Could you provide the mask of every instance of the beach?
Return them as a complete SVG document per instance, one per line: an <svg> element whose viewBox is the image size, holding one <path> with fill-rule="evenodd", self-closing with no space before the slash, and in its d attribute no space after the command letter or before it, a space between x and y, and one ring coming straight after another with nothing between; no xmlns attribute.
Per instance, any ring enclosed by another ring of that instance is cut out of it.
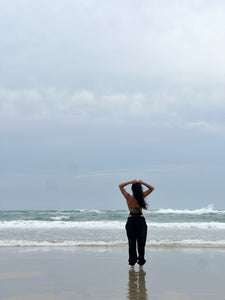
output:
<svg viewBox="0 0 225 300"><path fill-rule="evenodd" d="M104 299L115 300L119 299L166 300L224 300L225 254L225 248L189 247L146 247L146 254L147 263L141 272L136 264L135 271L131 271L127 263L127 246L117 247L91 247L76 247L0 247L0 300L79 300L90 299L97 300Z"/></svg>

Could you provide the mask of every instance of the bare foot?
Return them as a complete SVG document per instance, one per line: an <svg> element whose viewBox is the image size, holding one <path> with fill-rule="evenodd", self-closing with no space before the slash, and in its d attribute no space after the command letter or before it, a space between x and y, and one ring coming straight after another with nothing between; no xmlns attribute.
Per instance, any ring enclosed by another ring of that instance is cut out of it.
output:
<svg viewBox="0 0 225 300"><path fill-rule="evenodd" d="M133 271L134 270L134 266L131 266L131 270Z"/></svg>
<svg viewBox="0 0 225 300"><path fill-rule="evenodd" d="M140 270L143 270L143 265L140 265Z"/></svg>

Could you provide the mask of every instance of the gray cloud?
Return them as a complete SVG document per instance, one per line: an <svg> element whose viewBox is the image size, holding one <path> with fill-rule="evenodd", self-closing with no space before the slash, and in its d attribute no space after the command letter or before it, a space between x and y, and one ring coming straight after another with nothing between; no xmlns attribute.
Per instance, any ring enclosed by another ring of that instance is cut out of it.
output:
<svg viewBox="0 0 225 300"><path fill-rule="evenodd" d="M161 128L195 130L224 135L225 124L224 123L225 103L224 98L225 94L220 95L211 93L209 96L207 92L199 94L189 90L189 96L182 93L178 94L167 94L163 91L153 92L148 94L144 93L133 93L97 94L93 92L85 90L71 93L54 89L50 89L40 92L37 90L2 90L0 92L0 114L5 121L9 118L21 118L26 119L32 123L33 119L39 122L46 120L69 119L81 122L91 120L102 123L138 124L142 120L139 126L143 126Z"/></svg>
<svg viewBox="0 0 225 300"><path fill-rule="evenodd" d="M21 205L28 207L62 207L64 203L68 208L73 204L78 207L93 207L93 199L98 207L108 207L104 201L107 197L112 200L119 196L114 189L118 182L137 176L157 185L155 196L156 206L196 207L210 203L210 197L221 207L222 183L224 176L225 88L224 63L225 41L224 37L225 7L223 1L176 1L111 1L43 1L14 0L0 3L0 32L1 36L0 79L0 136L1 140L0 173L0 195L5 207L10 203L10 208ZM186 192L186 182L190 182L194 188ZM76 194L82 201L77 203L72 202ZM88 190L87 195L82 197L83 190Z"/></svg>
<svg viewBox="0 0 225 300"><path fill-rule="evenodd" d="M16 87L23 86L27 87L54 86L95 90L113 89L126 90L147 90L157 85L167 84L167 81L204 84L212 81L224 84L224 64L223 55L225 48L225 42L223 32L225 15L224 4L220 1L213 3L206 1L157 1L131 2L125 1L121 3L117 1L110 2L97 1L65 1L63 5L58 1L31 3L23 0L19 2L13 1L14 6L7 3L2 4L1 22L2 50L1 61L4 73L0 80L5 86Z"/></svg>

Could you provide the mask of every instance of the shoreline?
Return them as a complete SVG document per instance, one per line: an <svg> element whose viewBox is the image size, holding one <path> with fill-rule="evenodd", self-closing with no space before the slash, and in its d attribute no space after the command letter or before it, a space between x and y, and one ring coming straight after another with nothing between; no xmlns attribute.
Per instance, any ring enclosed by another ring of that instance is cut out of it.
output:
<svg viewBox="0 0 225 300"><path fill-rule="evenodd" d="M107 248L105 249L112 248L125 248L129 246L126 244L119 244L115 245L115 244L98 245L94 244L95 245L89 244L91 245L48 245L44 246L34 245L27 245L20 246L22 245L8 246L0 246L0 249L24 249L22 248L29 249L33 249L31 248L38 249L44 249L48 248L51 249L55 249L59 248L60 249L67 248L71 249L82 248ZM179 248L191 248L196 249L200 248L208 249L206 248L213 249L224 249L225 251L225 245L198 245L180 244L168 245L164 244L166 245L146 245L146 249L158 249L163 248L161 249L168 248L174 249Z"/></svg>
<svg viewBox="0 0 225 300"><path fill-rule="evenodd" d="M225 250L220 248L166 247L146 247L146 258L147 262L144 266L144 272L140 272L137 264L133 272L128 265L128 247L119 247L79 247L16 247L0 248L0 263L1 267L0 276L0 300L84 300L88 299L93 300L125 300L138 299L137 295L144 300L170 300L174 299L197 300L224 300L224 295L225 259Z"/></svg>

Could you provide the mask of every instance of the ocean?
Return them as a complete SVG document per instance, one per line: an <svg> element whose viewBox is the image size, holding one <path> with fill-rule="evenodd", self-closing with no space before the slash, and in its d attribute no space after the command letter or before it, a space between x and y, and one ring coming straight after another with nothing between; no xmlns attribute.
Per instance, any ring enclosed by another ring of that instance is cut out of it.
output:
<svg viewBox="0 0 225 300"><path fill-rule="evenodd" d="M0 247L52 247L95 246L119 246L128 244L125 230L125 226L128 214L128 210L94 210L80 209L78 210L64 210L56 211L52 210L38 211L33 210L25 211L0 211ZM183 246L202 247L206 246L215 247L225 247L225 210L214 209L213 205L210 205L206 208L189 210L161 209L150 210L144 211L144 213L148 227L147 246Z"/></svg>

